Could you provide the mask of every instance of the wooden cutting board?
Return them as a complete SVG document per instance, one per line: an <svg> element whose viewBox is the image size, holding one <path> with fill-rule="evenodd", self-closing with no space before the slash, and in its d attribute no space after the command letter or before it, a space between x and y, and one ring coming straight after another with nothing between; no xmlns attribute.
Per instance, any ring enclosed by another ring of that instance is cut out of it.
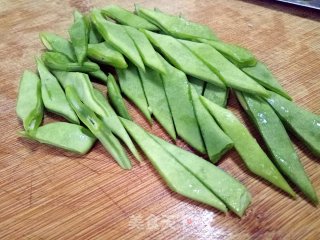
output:
<svg viewBox="0 0 320 240"><path fill-rule="evenodd" d="M1 56L0 73L0 117L1 121L0 150L0 239L207 239L319 239L320 229L320 210L313 206L299 193L298 199L294 200L248 172L236 152L232 150L217 164L246 185L253 196L253 202L241 220L232 213L222 214L214 209L187 199L171 192L147 160L141 166L135 163L132 171L125 171L120 169L100 144L96 144L90 153L82 157L76 156L64 151L19 138L16 132L23 128L15 113L15 108L19 79L25 69L35 69L34 57L40 54L43 48L38 38L39 31L48 31L67 36L67 29L72 21L72 10L86 11L93 7L101 7L112 3L116 3L133 10L133 3L137 2L146 7L158 7L163 10L176 14L180 13L187 18L211 26L224 41L240 44L253 51L257 58L267 63L279 80L298 104L320 115L320 34L319 13L275 3L262 3L262 1L202 1L182 0L134 1L75 1L49 0L43 1L1 0L0 19L0 50ZM312 156L297 139L292 138L300 157L320 196L320 169L319 160ZM129 104L134 120L150 131L168 140L170 140L158 124L150 126L137 110ZM246 124L250 130L261 143L261 139L232 95L228 105ZM46 122L61 119L51 114L47 114ZM187 148L182 141L178 141L178 145Z"/></svg>

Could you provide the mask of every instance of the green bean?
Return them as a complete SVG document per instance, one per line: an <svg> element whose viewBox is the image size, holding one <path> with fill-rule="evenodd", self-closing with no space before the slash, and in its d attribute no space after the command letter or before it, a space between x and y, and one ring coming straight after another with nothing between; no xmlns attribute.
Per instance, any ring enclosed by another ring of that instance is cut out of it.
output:
<svg viewBox="0 0 320 240"><path fill-rule="evenodd" d="M270 92L270 96L266 99L273 108L282 121L284 122L286 127L294 133L297 137L301 139L304 143L311 151L315 156L320 157L320 116L304 109L300 107L294 103L279 95L275 93Z"/></svg>
<svg viewBox="0 0 320 240"><path fill-rule="evenodd" d="M127 64L122 54L116 50L109 44L106 42L101 42L103 43L93 44L89 44L87 53L88 57L94 60L107 65L110 65L116 68L127 68Z"/></svg>
<svg viewBox="0 0 320 240"><path fill-rule="evenodd" d="M97 114L108 128L125 143L134 156L135 156L140 162L141 158L130 138L114 111L100 91L94 89L87 75L82 73L66 72L61 72L55 71L54 74L64 88L69 86L73 86L79 96L80 100L96 114Z"/></svg>
<svg viewBox="0 0 320 240"><path fill-rule="evenodd" d="M226 58L234 64L239 67L246 67L255 66L257 62L257 61L253 54L248 50L239 46L231 44L229 44L219 41L209 41L204 39L200 39L200 41L206 43L210 45L223 54Z"/></svg>
<svg viewBox="0 0 320 240"><path fill-rule="evenodd" d="M64 54L57 52L46 52L42 54L41 58L45 65L49 68L53 70L65 71L72 72L90 72L97 71L101 68L95 63L87 61L82 64L71 62Z"/></svg>
<svg viewBox="0 0 320 240"><path fill-rule="evenodd" d="M42 32L39 36L44 46L50 51L58 52L63 54L67 56L68 57L70 61L76 61L76 58L72 44L67 40L55 34L46 32Z"/></svg>
<svg viewBox="0 0 320 240"><path fill-rule="evenodd" d="M200 60L195 56L193 55L191 51L180 42L176 39L170 36L155 33L148 31L144 31L144 32L151 42L154 45L159 48L166 57L174 66L187 74L200 79L204 81L211 82L211 83L224 88L225 86L223 82Z"/></svg>
<svg viewBox="0 0 320 240"><path fill-rule="evenodd" d="M173 67L168 63L159 55L159 56L166 68L167 73L161 75L163 82L166 94L176 130L178 135L189 144L201 153L205 153L205 147L203 143L200 131L193 108L192 101L189 94L188 83L187 77L184 73L177 69Z"/></svg>
<svg viewBox="0 0 320 240"><path fill-rule="evenodd" d="M280 120L272 108L263 99L245 94L237 93L237 96L241 104L252 120L258 129L263 138L274 161L282 173L301 189L302 192L316 205L319 201L317 195L304 169L285 129Z"/></svg>
<svg viewBox="0 0 320 240"><path fill-rule="evenodd" d="M139 70L140 77L144 90L147 100L149 107L151 111L154 116L167 132L175 141L176 137L176 134L172 117L163 84L161 77L159 73L147 67L145 72Z"/></svg>
<svg viewBox="0 0 320 240"><path fill-rule="evenodd" d="M212 102L201 96L200 98L202 102L224 131L233 141L236 149L239 154L250 171L268 181L278 187L292 196L295 197L295 193L294 192L279 172L272 162L260 147L256 141L252 136L245 126L240 122L232 112Z"/></svg>
<svg viewBox="0 0 320 240"><path fill-rule="evenodd" d="M292 100L292 99L288 94L282 87L267 67L266 65L259 61L258 61L256 65L254 66L242 68L242 72L243 71L258 82L259 83L266 88L281 95L286 98L290 100Z"/></svg>
<svg viewBox="0 0 320 240"><path fill-rule="evenodd" d="M96 27L99 32L105 40L105 41L109 43L117 50L124 55L133 63L138 67L144 70L145 68L143 62L137 49L134 43L126 31L123 26L105 20L101 14L98 10L93 10L91 14L92 20Z"/></svg>
<svg viewBox="0 0 320 240"><path fill-rule="evenodd" d="M88 152L94 144L96 139L91 132L87 129L79 125L63 122L56 122L50 123L45 125L38 128L35 132L29 133L22 132L22 135L28 138L38 141L38 142L50 145L70 151L80 154L84 154Z"/></svg>
<svg viewBox="0 0 320 240"><path fill-rule="evenodd" d="M159 72L164 73L165 73L165 69L157 55L156 51L155 51L145 34L134 28L129 26L125 26L125 28L127 32L134 42L140 54L145 65Z"/></svg>
<svg viewBox="0 0 320 240"><path fill-rule="evenodd" d="M16 109L16 112L19 118L22 120L24 128L27 132L36 130L42 122L43 116L43 105L41 95L41 82L38 76L34 73L30 71L25 70L19 84L19 90Z"/></svg>
<svg viewBox="0 0 320 240"><path fill-rule="evenodd" d="M62 116L72 123L80 124L78 119L77 116L72 109L67 100L64 92L56 78L51 74L40 59L37 59L37 66L38 70L41 80L41 93L44 106L50 111Z"/></svg>
<svg viewBox="0 0 320 240"><path fill-rule="evenodd" d="M123 99L121 95L120 89L114 78L111 74L109 74L108 79L107 85L108 91L107 93L111 103L119 115L120 116L129 120L131 120L131 117L128 111Z"/></svg>
<svg viewBox="0 0 320 240"><path fill-rule="evenodd" d="M134 156L140 163L141 161L141 157L124 127L119 119L117 115L112 108L105 97L99 90L95 89L94 90L94 95L97 101L104 110L104 111L109 113L107 117L102 117L102 119L105 123L111 130L111 131L123 141Z"/></svg>
<svg viewBox="0 0 320 240"><path fill-rule="evenodd" d="M155 11L143 8L137 8L138 15L150 21L156 25L167 33L177 38L188 39L193 40L199 38L207 39L216 40L217 38L210 28L207 26L192 22L178 16L173 16L159 11Z"/></svg>
<svg viewBox="0 0 320 240"><path fill-rule="evenodd" d="M83 19L83 14L77 10L74 10L73 14L74 22L75 22L81 19L82 17Z"/></svg>
<svg viewBox="0 0 320 240"><path fill-rule="evenodd" d="M89 36L89 32L88 23L79 11L75 11L74 16L74 22L68 30L71 41L74 48L74 50L78 63L83 64L86 58L87 52L87 48Z"/></svg>
<svg viewBox="0 0 320 240"><path fill-rule="evenodd" d="M102 37L97 30L94 25L91 21L91 17L90 14L83 16L82 13L78 12L79 11L74 11L74 21L76 21L84 17L84 19L87 25L88 31L88 43L93 44L99 43L103 41L103 39Z"/></svg>
<svg viewBox="0 0 320 240"><path fill-rule="evenodd" d="M224 133L210 114L200 101L199 96L194 88L189 84L189 91L193 102L193 106L195 111L196 118L198 122L202 136L209 158L213 162L211 163L216 163L221 157L223 155L229 150L233 147L233 143L231 139Z"/></svg>
<svg viewBox="0 0 320 240"><path fill-rule="evenodd" d="M227 173L212 164L192 153L167 142L160 138L150 134L149 135L156 141L178 161L182 165L197 178L210 190L222 201L225 203L228 208L236 214L241 217L252 200L250 194L244 185Z"/></svg>
<svg viewBox="0 0 320 240"><path fill-rule="evenodd" d="M200 181L190 172L183 166L180 163L146 132L140 127L134 123L125 119L121 119L125 127L129 133L139 146L146 155L152 164L163 178L171 190L191 199L207 204L214 207L223 212L227 211L225 204L220 200Z"/></svg>
<svg viewBox="0 0 320 240"><path fill-rule="evenodd" d="M208 83L207 83L204 90L203 96L205 97L211 101L219 105L219 106L226 107L228 99L229 93L229 89L223 89L216 86L212 84Z"/></svg>
<svg viewBox="0 0 320 240"><path fill-rule="evenodd" d="M149 30L154 31L158 30L158 27L153 24L149 22L145 19L141 17L136 15L131 12L116 5L109 5L108 7L101 9L101 12L109 17L122 24L134 27L138 29L145 29Z"/></svg>
<svg viewBox="0 0 320 240"><path fill-rule="evenodd" d="M200 59L213 71L226 83L226 85L232 88L246 92L257 94L263 96L267 96L267 91L259 84L251 78L244 73L230 62L221 54L219 52L209 45L204 43L198 43L184 40L180 40L181 44L182 43L188 48Z"/></svg>
<svg viewBox="0 0 320 240"><path fill-rule="evenodd" d="M120 88L123 93L138 107L145 116L150 123L152 124L152 120L145 94L143 88L139 75L138 70L134 65L130 64L129 65L127 69L116 69L117 74L118 76Z"/></svg>
<svg viewBox="0 0 320 240"><path fill-rule="evenodd" d="M194 87L198 94L199 95L203 95L203 94L205 87L205 82L194 77L190 76L188 76L188 80L190 84Z"/></svg>
<svg viewBox="0 0 320 240"><path fill-rule="evenodd" d="M122 169L131 169L131 163L126 154L125 151L118 140L104 124L95 114L92 110L82 103L75 89L71 86L67 86L66 91L66 96L72 107L77 114L79 118L88 128L99 140L107 151L109 152L119 165Z"/></svg>

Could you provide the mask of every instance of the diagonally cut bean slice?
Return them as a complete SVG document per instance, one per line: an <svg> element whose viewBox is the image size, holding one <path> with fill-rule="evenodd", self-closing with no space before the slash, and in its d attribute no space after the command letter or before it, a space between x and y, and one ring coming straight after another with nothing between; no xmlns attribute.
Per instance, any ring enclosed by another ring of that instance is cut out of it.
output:
<svg viewBox="0 0 320 240"><path fill-rule="evenodd" d="M287 128L288 128L300 138L311 151L315 156L320 156L320 116L304 109L300 107L294 103L283 97L275 93L270 93L270 97L266 98L268 102L273 108L277 114L284 123Z"/></svg>
<svg viewBox="0 0 320 240"><path fill-rule="evenodd" d="M163 178L171 190L191 199L207 204L214 207L223 212L227 212L227 209L223 202L216 197L209 189L190 172L183 166L157 142L146 132L140 127L134 123L125 119L121 119L121 120L129 133L139 146L146 155L152 164Z"/></svg>
<svg viewBox="0 0 320 240"><path fill-rule="evenodd" d="M288 178L316 205L319 201L317 195L303 167L297 154L294 149L289 137L285 129L280 120L269 104L262 99L245 94L237 93L237 96L241 104L252 120L258 129L264 140L276 164L282 173Z"/></svg>
<svg viewBox="0 0 320 240"><path fill-rule="evenodd" d="M88 128L99 140L107 151L108 151L117 162L121 168L126 169L131 169L132 166L130 161L127 156L125 151L119 141L96 115L91 109L82 103L74 87L70 85L66 87L66 95L69 102L72 107L77 114L79 118Z"/></svg>
<svg viewBox="0 0 320 240"><path fill-rule="evenodd" d="M267 96L267 91L259 84L226 59L223 55L209 45L204 43L199 43L183 40L179 40L187 47L213 71L226 83L226 85L232 88L246 92L257 94L263 96Z"/></svg>
<svg viewBox="0 0 320 240"><path fill-rule="evenodd" d="M151 115L149 110L148 105L141 81L139 75L138 70L134 65L130 64L129 65L127 69L116 69L117 75L118 75L120 88L123 93L138 107L145 116L150 123L152 123Z"/></svg>
<svg viewBox="0 0 320 240"><path fill-rule="evenodd" d="M65 122L53 122L40 127L34 132L29 134L29 133L22 132L22 135L28 138L30 138L39 142L50 145L70 151L80 154L84 154L88 152L96 141L96 139L92 133L87 129L79 125L69 123Z"/></svg>
<svg viewBox="0 0 320 240"><path fill-rule="evenodd" d="M158 57L156 52L149 41L145 34L134 28L129 26L125 26L124 28L125 28L127 32L134 42L142 58L145 65L159 72L164 73L165 73L165 69L162 63Z"/></svg>
<svg viewBox="0 0 320 240"><path fill-rule="evenodd" d="M122 24L126 25L131 26L138 29L145 29L149 30L154 31L158 30L158 27L141 17L136 15L133 13L127 10L116 5L108 5L110 6L101 9L102 14L104 14Z"/></svg>
<svg viewBox="0 0 320 240"><path fill-rule="evenodd" d="M107 85L108 91L107 93L111 103L119 115L120 116L129 120L131 120L131 117L126 106L121 94L120 89L118 85L113 76L114 75L109 74L108 78L108 82Z"/></svg>
<svg viewBox="0 0 320 240"><path fill-rule="evenodd" d="M176 139L176 134L172 117L169 106L164 88L163 82L159 73L147 67L145 72L139 70L141 80L147 100L148 104L151 109L151 111L154 116L164 128L173 139Z"/></svg>
<svg viewBox="0 0 320 240"><path fill-rule="evenodd" d="M74 17L74 22L71 26L68 31L74 50L77 60L82 65L86 58L87 52L87 48L89 36L89 26L87 22L80 12L76 11L75 10Z"/></svg>
<svg viewBox="0 0 320 240"><path fill-rule="evenodd" d="M130 37L127 33L123 26L113 23L104 19L100 12L97 10L93 10L91 14L92 20L96 27L99 32L105 40L105 41L109 43L116 49L124 55L133 63L138 67L144 70L145 68L143 62L137 49L134 43Z"/></svg>
<svg viewBox="0 0 320 240"><path fill-rule="evenodd" d="M210 114L200 101L199 96L194 88L189 84L189 91L192 99L196 117L199 125L204 143L210 160L215 164L221 157L223 155L229 150L233 147L233 143L231 139L224 133Z"/></svg>
<svg viewBox="0 0 320 240"><path fill-rule="evenodd" d="M80 124L78 119L77 116L72 109L67 100L64 92L56 78L51 74L40 59L37 59L37 67L41 80L41 91L43 103L46 108L50 111L62 116L72 123Z"/></svg>
<svg viewBox="0 0 320 240"><path fill-rule="evenodd" d="M216 40L217 38L211 29L207 26L192 22L178 16L173 16L159 11L155 11L139 7L137 10L139 16L143 17L148 20L149 20L163 30L168 34L173 36L177 38L187 39L194 40L192 39L202 38L207 39Z"/></svg>
<svg viewBox="0 0 320 240"><path fill-rule="evenodd" d="M201 135L200 131L193 108L192 101L190 95L189 96L188 81L186 75L181 71L175 68L168 63L159 55L159 56L166 68L167 73L161 75L163 82L166 94L176 130L178 136L179 136L194 148L200 152L205 154L205 147Z"/></svg>
<svg viewBox="0 0 320 240"><path fill-rule="evenodd" d="M203 39L198 39L202 42L206 43L210 45L220 52L230 61L234 64L239 67L246 67L255 66L257 62L257 61L253 54L248 50L239 46L222 42L220 41L210 41Z"/></svg>
<svg viewBox="0 0 320 240"><path fill-rule="evenodd" d="M101 42L103 43L93 44L89 44L87 54L89 58L104 64L114 66L112 67L119 68L127 68L127 64L122 54L116 50L109 44L106 42Z"/></svg>
<svg viewBox="0 0 320 240"><path fill-rule="evenodd" d="M24 128L27 132L36 130L40 125L42 121L43 117L43 106L41 94L41 82L38 76L34 73L30 71L25 70L19 84L19 91L17 101L16 112L19 118L22 120Z"/></svg>
<svg viewBox="0 0 320 240"><path fill-rule="evenodd" d="M226 107L228 99L229 93L229 89L225 89L221 88L209 83L207 83L204 90L203 96L210 100L211 101L219 105L219 106Z"/></svg>
<svg viewBox="0 0 320 240"><path fill-rule="evenodd" d="M291 100L291 98L288 94L282 87L275 78L266 65L259 61L258 61L256 65L254 66L242 68L242 72L243 71L263 86L268 89L279 94L288 99Z"/></svg>
<svg viewBox="0 0 320 240"><path fill-rule="evenodd" d="M144 32L154 46L158 47L161 51L166 57L174 66L187 74L200 79L204 81L210 82L214 84L223 88L225 87L224 83L200 60L195 56L193 55L191 51L180 42L176 39L170 36L155 33L148 31L144 31Z"/></svg>
<svg viewBox="0 0 320 240"><path fill-rule="evenodd" d="M151 134L148 134L156 141L178 161L182 165L196 177L209 189L222 201L225 203L228 208L236 214L241 217L249 205L251 201L251 196L246 187L230 175L219 168L210 163L194 154L176 146L167 142L162 139Z"/></svg>
<svg viewBox="0 0 320 240"><path fill-rule="evenodd" d="M294 192L265 153L263 151L256 141L252 136L247 129L236 117L232 112L227 109L223 108L216 104L210 101L203 97L200 97L202 102L228 136L233 140L235 148L239 154L250 171L268 181L278 187L292 196L295 197L295 193Z"/></svg>

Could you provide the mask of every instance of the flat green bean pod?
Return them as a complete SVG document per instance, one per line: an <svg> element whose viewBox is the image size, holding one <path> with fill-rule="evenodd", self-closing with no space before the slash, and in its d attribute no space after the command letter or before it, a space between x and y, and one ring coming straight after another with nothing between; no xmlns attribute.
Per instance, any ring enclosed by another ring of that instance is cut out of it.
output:
<svg viewBox="0 0 320 240"><path fill-rule="evenodd" d="M254 80L244 73L238 68L229 61L220 53L208 44L202 43L193 42L184 40L179 41L186 46L194 54L200 59L213 71L224 81L227 86L235 89L263 96L265 96L269 93L259 84Z"/></svg>
<svg viewBox="0 0 320 240"><path fill-rule="evenodd" d="M268 89L281 95L286 98L290 100L292 100L292 99L288 94L282 87L278 82L277 80L270 71L267 67L266 65L259 61L258 61L255 66L248 67L242 68L242 72L243 71L254 79L263 86Z"/></svg>
<svg viewBox="0 0 320 240"><path fill-rule="evenodd" d="M120 116L129 120L131 120L131 117L126 106L121 94L120 89L117 83L114 78L111 74L109 74L108 79L107 85L108 91L107 93L110 100L112 104L116 111L119 115Z"/></svg>
<svg viewBox="0 0 320 240"><path fill-rule="evenodd" d="M216 74L215 74L199 59L186 47L178 40L170 36L159 34L144 30L144 32L154 46L158 47L161 51L166 57L174 66L187 74L200 79L204 81L210 82L214 84L223 88L225 87L224 83L220 80Z"/></svg>
<svg viewBox="0 0 320 240"><path fill-rule="evenodd" d="M210 45L220 52L230 61L234 64L239 67L246 67L255 66L257 62L257 61L253 54L248 50L242 47L232 44L225 43L220 41L209 41L204 39L200 39L200 41L206 43Z"/></svg>
<svg viewBox="0 0 320 240"><path fill-rule="evenodd" d="M270 97L266 98L267 101L273 108L282 121L284 122L286 127L290 129L296 136L300 138L311 151L315 156L320 157L320 116L304 109L300 107L294 103L283 97L275 93L270 93Z"/></svg>
<svg viewBox="0 0 320 240"><path fill-rule="evenodd" d="M110 6L101 9L102 14L106 15L111 18L120 23L126 25L139 29L145 29L149 30L154 31L158 30L158 27L141 17L136 15L133 13L127 10L116 5L108 5Z"/></svg>
<svg viewBox="0 0 320 240"><path fill-rule="evenodd" d="M95 136L87 129L79 125L74 124L65 122L53 122L55 123L50 123L40 127L34 132L30 133L30 134L22 132L25 137L30 138L39 142L50 145L70 151L80 154L84 154L88 152L94 144L96 140Z"/></svg>
<svg viewBox="0 0 320 240"><path fill-rule="evenodd" d="M45 65L49 68L53 70L65 71L70 72L92 72L100 70L100 66L95 63L87 61L82 64L71 62L66 55L63 54L58 52L46 52L42 54L41 58Z"/></svg>
<svg viewBox="0 0 320 240"><path fill-rule="evenodd" d="M78 119L77 116L72 109L67 100L65 94L58 81L49 71L40 59L37 59L37 66L38 70L41 80L41 91L43 103L46 108L50 111L62 116L72 123L80 124Z"/></svg>
<svg viewBox="0 0 320 240"><path fill-rule="evenodd" d="M160 11L155 11L139 7L137 10L138 15L148 20L157 25L157 26L168 34L173 36L177 38L188 39L193 40L199 38L207 39L216 40L217 38L211 29L207 26L197 23L192 22L178 16L174 16L164 13Z"/></svg>
<svg viewBox="0 0 320 240"><path fill-rule="evenodd" d="M228 136L233 140L235 148L250 171L268 181L294 197L296 196L294 192L272 162L264 152L256 141L252 136L245 126L240 122L232 112L210 101L203 97L199 97L204 105L216 120L221 127Z"/></svg>
<svg viewBox="0 0 320 240"><path fill-rule="evenodd" d="M140 31L134 28L129 26L125 26L125 28L127 32L134 42L140 54L145 65L159 72L164 73L165 73L165 69L162 63L158 57L156 52L146 36Z"/></svg>
<svg viewBox="0 0 320 240"><path fill-rule="evenodd" d="M156 141L178 161L182 165L197 178L223 202L232 211L240 217L242 216L252 200L250 194L244 185L230 175L214 165L192 153L167 142L160 138L150 134L149 135Z"/></svg>
<svg viewBox="0 0 320 240"><path fill-rule="evenodd" d="M163 82L159 73L147 67L145 72L139 70L140 77L144 90L147 100L149 107L151 111L154 116L163 127L174 140L176 139L176 134L172 117L169 106L164 88Z"/></svg>
<svg viewBox="0 0 320 240"><path fill-rule="evenodd" d="M222 155L223 155L229 150L233 147L233 141L223 132L214 119L200 101L199 96L194 88L189 84L189 91L192 99L196 117L198 122L203 140L210 160L214 163L218 162Z"/></svg>
<svg viewBox="0 0 320 240"><path fill-rule="evenodd" d="M80 64L83 64L86 58L89 35L89 27L88 23L79 11L75 11L74 16L74 22L68 30L69 34L74 50L77 60Z"/></svg>
<svg viewBox="0 0 320 240"><path fill-rule="evenodd" d="M146 155L152 164L163 178L171 190L191 199L210 205L223 212L227 211L225 204L210 191L207 187L182 165L169 153L157 142L146 132L140 127L134 123L125 119L121 119L125 127L129 133L139 146Z"/></svg>
<svg viewBox="0 0 320 240"><path fill-rule="evenodd" d="M262 99L246 94L237 93L237 96L241 104L252 120L258 129L264 140L276 164L282 173L288 178L316 205L319 201L317 195L305 171L285 129L280 120L269 104Z"/></svg>
<svg viewBox="0 0 320 240"><path fill-rule="evenodd" d="M105 41L109 43L116 49L125 56L133 63L138 67L144 70L145 68L143 62L137 49L134 43L128 34L123 26L113 23L104 19L100 12L97 10L93 10L91 14L92 20L96 27L99 32L105 40Z"/></svg>
<svg viewBox="0 0 320 240"><path fill-rule="evenodd" d="M106 42L101 42L103 43L93 44L89 44L87 54L89 58L104 64L112 66L116 68L121 68L119 69L126 68L128 66L122 54L116 50L109 44Z"/></svg>
<svg viewBox="0 0 320 240"><path fill-rule="evenodd" d="M175 68L168 63L159 55L159 56L166 68L166 74L161 74L166 94L177 134L179 136L189 144L197 150L202 153L206 152L205 148L195 114L193 107L192 101L190 96L188 86L188 82L187 78L185 74L179 70Z"/></svg>
<svg viewBox="0 0 320 240"><path fill-rule="evenodd" d="M152 123L152 120L147 101L143 88L139 75L138 70L133 64L129 64L128 68L126 69L116 69L117 74L118 76L120 88L123 93L138 107L145 116L150 123Z"/></svg>
<svg viewBox="0 0 320 240"><path fill-rule="evenodd" d="M131 169L132 166L130 161L126 154L126 153L122 146L118 140L104 124L95 114L91 109L82 103L75 89L71 86L66 86L66 95L69 102L72 107L77 114L79 118L88 128L99 140L107 151L109 152L119 165L122 169Z"/></svg>
<svg viewBox="0 0 320 240"><path fill-rule="evenodd" d="M19 90L16 109L16 112L19 118L22 120L24 128L27 132L36 130L40 125L42 121L43 117L43 106L41 94L41 82L38 76L34 73L30 71L25 70L19 84Z"/></svg>

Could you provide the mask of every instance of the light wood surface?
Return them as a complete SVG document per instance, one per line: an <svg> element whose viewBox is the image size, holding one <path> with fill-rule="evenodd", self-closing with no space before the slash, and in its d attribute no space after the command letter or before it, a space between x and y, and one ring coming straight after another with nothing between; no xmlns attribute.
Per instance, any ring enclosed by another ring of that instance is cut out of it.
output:
<svg viewBox="0 0 320 240"><path fill-rule="evenodd" d="M247 186L253 197L253 202L242 219L230 213L224 215L211 208L187 199L171 192L147 160L140 166L135 163L132 171L124 171L119 168L100 144L96 144L89 154L79 157L64 151L19 138L16 132L23 127L15 115L15 108L19 79L24 69L35 69L34 57L40 54L43 48L38 38L39 31L49 31L67 36L67 29L72 21L72 11L76 8L82 11L86 11L93 7L101 7L111 3L116 3L133 10L133 3L137 2L147 7L158 7L163 10L176 14L180 13L187 18L210 26L225 41L239 44L248 48L261 60L266 63L298 104L320 115L320 13L276 4L272 1L219 1L193 0L126 1L78 1L46 0L42 1L0 0L0 118L1 122L0 147L0 239L262 239L319 239L320 229L320 210L307 202L300 193L296 202L248 172L236 152L232 150L217 164L238 179ZM317 193L320 194L320 167L319 160L312 156L297 139L292 138L306 170L315 186ZM131 112L137 122L148 130L168 140L169 138L157 124L150 126L137 110L129 104ZM247 125L256 138L261 142L261 139L246 117L233 96L230 97L229 106ZM62 119L48 113L46 122ZM178 141L178 145L186 147L183 142Z"/></svg>

